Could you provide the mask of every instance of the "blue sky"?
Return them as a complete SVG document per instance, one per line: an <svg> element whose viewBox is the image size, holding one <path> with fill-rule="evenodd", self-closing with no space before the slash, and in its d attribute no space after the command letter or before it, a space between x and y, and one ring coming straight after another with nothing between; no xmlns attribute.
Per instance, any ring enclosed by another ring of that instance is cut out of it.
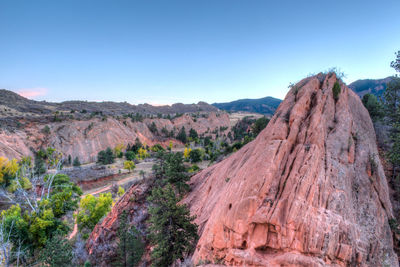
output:
<svg viewBox="0 0 400 267"><path fill-rule="evenodd" d="M37 100L60 101L76 99L101 101L108 100L135 103L168 104L177 102L192 103L202 100L210 103L268 96L283 98L290 82L295 82L310 74L337 67L347 74L347 83L362 78L381 78L394 74L389 65L396 51L400 49L400 1L362 1L356 0L338 1L196 0L177 1L173 0L114 1L90 0L0 0L0 87L16 91Z"/></svg>

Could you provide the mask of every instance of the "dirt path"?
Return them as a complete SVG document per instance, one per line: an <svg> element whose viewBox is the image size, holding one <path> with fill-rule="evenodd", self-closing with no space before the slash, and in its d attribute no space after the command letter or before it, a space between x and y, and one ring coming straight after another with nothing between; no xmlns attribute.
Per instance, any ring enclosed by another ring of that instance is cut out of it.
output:
<svg viewBox="0 0 400 267"><path fill-rule="evenodd" d="M141 162L136 165L136 166L135 170L130 174L126 177L120 180L116 181L112 181L112 183L106 186L101 187L99 188L95 188L88 190L84 191L81 197L83 197L89 194L93 195L97 195L101 193L111 190L113 184L115 183L119 186L122 186L130 182L142 180L144 178L140 175L140 171L144 171L145 172L145 176L149 174L152 170L152 165L153 167L154 162ZM72 239L76 235L78 231L78 227L76 222L75 222L73 230L69 236L68 239Z"/></svg>

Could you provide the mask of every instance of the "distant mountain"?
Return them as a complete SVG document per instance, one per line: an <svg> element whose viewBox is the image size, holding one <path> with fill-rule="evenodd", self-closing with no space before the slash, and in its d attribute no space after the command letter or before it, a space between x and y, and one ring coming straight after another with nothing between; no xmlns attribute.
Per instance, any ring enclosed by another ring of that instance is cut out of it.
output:
<svg viewBox="0 0 400 267"><path fill-rule="evenodd" d="M218 108L222 110L231 111L239 111L254 112L263 114L268 115L273 115L275 111L278 107L282 100L276 98L270 97L266 97L258 99L242 99L230 102L224 103L215 103L211 105Z"/></svg>
<svg viewBox="0 0 400 267"><path fill-rule="evenodd" d="M358 80L354 82L347 86L350 88L355 92L362 98L365 94L370 93L375 95L378 97L382 96L386 88L388 83L392 80L392 77L386 77L388 78L380 79L366 79Z"/></svg>

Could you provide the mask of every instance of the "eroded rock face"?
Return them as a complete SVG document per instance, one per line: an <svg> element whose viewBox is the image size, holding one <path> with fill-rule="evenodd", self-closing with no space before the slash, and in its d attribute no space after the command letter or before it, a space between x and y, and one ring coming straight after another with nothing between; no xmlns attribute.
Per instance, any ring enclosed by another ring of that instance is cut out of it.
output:
<svg viewBox="0 0 400 267"><path fill-rule="evenodd" d="M393 217L391 204L388 195L388 188L383 169L379 159L373 126L368 114L357 95L341 82L341 92L336 102L333 97L332 88L337 79L335 74L319 75L300 81L287 95L268 125L256 139L228 158L191 178L192 191L183 201L189 205L192 214L197 216L200 238L193 258L195 263L199 261L223 262L227 265L242 266L398 266L397 257L393 251L392 238L388 220Z"/></svg>
<svg viewBox="0 0 400 267"><path fill-rule="evenodd" d="M32 155L31 148L36 150L42 147L46 147L50 146L55 148L66 156L71 155L72 158L78 157L82 163L92 162L96 161L98 152L109 147L113 148L117 145L122 143L123 145L133 144L137 138L143 143L151 146L157 143L168 145L169 140L163 139L151 132L148 127L153 121L155 123L159 132L164 127L170 132L172 129L176 135L183 126L188 133L192 127L200 134L213 131L222 127L230 128L230 120L227 113L221 113L209 112L207 116L194 119L192 116L186 114L173 120L163 119L146 119L142 122L133 122L129 119L123 120L117 120L109 117L105 122L100 119L96 119L77 121L77 120L44 124L32 123L24 128L11 132L4 130L0 132L0 156L4 156L10 158L20 158L21 156ZM51 133L47 134L42 131L46 124L49 128Z"/></svg>
<svg viewBox="0 0 400 267"><path fill-rule="evenodd" d="M142 183L132 186L114 206L109 214L105 217L103 221L97 224L87 241L86 246L91 262L95 266L112 266L113 261L117 255L117 234L119 226L119 217L123 211L126 211L128 215L128 219L130 223L135 225L137 229L143 233L145 229L145 222L148 217L148 213L146 197L149 193L151 183L147 182L146 183ZM148 257L149 250L145 252L144 258Z"/></svg>

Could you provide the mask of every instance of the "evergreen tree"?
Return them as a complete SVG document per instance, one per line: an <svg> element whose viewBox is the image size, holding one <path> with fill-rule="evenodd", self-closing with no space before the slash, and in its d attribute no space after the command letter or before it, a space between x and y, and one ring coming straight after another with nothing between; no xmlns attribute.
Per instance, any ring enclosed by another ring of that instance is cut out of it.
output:
<svg viewBox="0 0 400 267"><path fill-rule="evenodd" d="M73 162L73 166L76 167L82 166L81 165L81 164L78 157L75 157L74 161Z"/></svg>
<svg viewBox="0 0 400 267"><path fill-rule="evenodd" d="M182 142L182 143L186 143L187 141L187 137L186 132L184 127L182 127L177 136L176 139Z"/></svg>
<svg viewBox="0 0 400 267"><path fill-rule="evenodd" d="M392 145L390 151L389 149L388 157L390 161L393 165L393 175L396 176L400 167L400 122L398 122L393 125L391 136Z"/></svg>
<svg viewBox="0 0 400 267"><path fill-rule="evenodd" d="M202 151L199 149L195 149L190 151L189 156L191 162L194 163L198 162L202 160Z"/></svg>
<svg viewBox="0 0 400 267"><path fill-rule="evenodd" d="M46 244L44 248L41 250L39 258L40 258L41 262L47 266L54 267L63 267L72 266L71 262L73 258L72 249L71 245L67 242L69 241L63 237L60 233L56 233Z"/></svg>
<svg viewBox="0 0 400 267"><path fill-rule="evenodd" d="M151 203L149 210L150 215L149 224L150 222L149 230L151 243L155 246L151 254L152 262L152 266L157 267L168 267L174 262L179 259L181 260L190 253L191 253L196 243L198 237L197 232L197 225L193 224L194 217L190 216L189 209L184 205L179 205L178 203L180 199L176 196L171 185L167 184L164 188L154 188L151 195L148 199Z"/></svg>
<svg viewBox="0 0 400 267"><path fill-rule="evenodd" d="M399 176L398 171L400 168L400 78L396 75L388 85L384 94L384 99L385 113L388 119L389 124L392 128L390 132L391 146L388 154L390 162L393 164L393 177ZM400 57L399 50L395 61L391 62L391 66L398 72L400 72Z"/></svg>
<svg viewBox="0 0 400 267"><path fill-rule="evenodd" d="M189 187L186 182L191 178L186 174L186 169L183 160L183 156L181 152L175 153L169 153L165 155L166 159L164 164L165 178L166 183L172 184L177 190L180 194L188 191Z"/></svg>
<svg viewBox="0 0 400 267"><path fill-rule="evenodd" d="M155 122L152 122L148 127L150 131L154 134L158 134L158 130L156 125Z"/></svg>
<svg viewBox="0 0 400 267"><path fill-rule="evenodd" d="M372 120L375 121L383 117L383 108L381 104L378 100L376 96L368 93L369 94L365 94L362 99L362 102L368 111Z"/></svg>
<svg viewBox="0 0 400 267"><path fill-rule="evenodd" d="M265 116L256 120L252 127L252 130L255 136L256 136L266 127L269 122L269 118L268 120ZM229 138L229 133L228 136Z"/></svg>
<svg viewBox="0 0 400 267"><path fill-rule="evenodd" d="M103 150L98 153L98 157L97 162L104 165L111 164L115 162L115 156L111 148L109 147L105 150Z"/></svg>
<svg viewBox="0 0 400 267"><path fill-rule="evenodd" d="M189 137L193 139L191 140L196 140L194 139L198 138L198 134L192 127L189 132Z"/></svg>
<svg viewBox="0 0 400 267"><path fill-rule="evenodd" d="M393 77L391 82L388 84L386 89L384 93L384 101L385 113L389 120L389 124L393 124L399 121L400 121L400 78L396 77Z"/></svg>
<svg viewBox="0 0 400 267"><path fill-rule="evenodd" d="M133 144L130 150L134 152L136 155L138 151L143 145L138 138L136 138L134 146Z"/></svg>
<svg viewBox="0 0 400 267"><path fill-rule="evenodd" d="M119 218L120 223L117 235L119 239L118 243L117 254L117 259L114 266L119 267L137 266L141 259L144 252L144 244L142 241L140 234L134 225L130 226L129 225L126 211L123 211Z"/></svg>
<svg viewBox="0 0 400 267"><path fill-rule="evenodd" d="M398 72L400 72L400 52L399 50L396 54L396 58L395 60L391 62L391 67L395 69Z"/></svg>

